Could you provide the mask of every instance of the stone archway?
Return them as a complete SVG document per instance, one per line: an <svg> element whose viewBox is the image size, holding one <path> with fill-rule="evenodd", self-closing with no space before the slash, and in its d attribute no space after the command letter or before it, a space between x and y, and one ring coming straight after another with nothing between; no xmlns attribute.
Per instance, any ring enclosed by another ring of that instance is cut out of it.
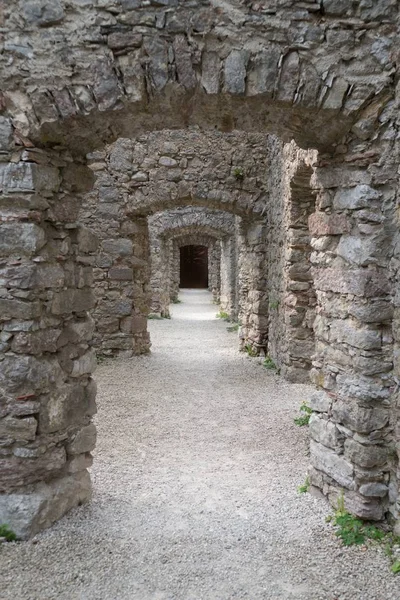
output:
<svg viewBox="0 0 400 600"><path fill-rule="evenodd" d="M85 153L97 149L88 160L102 171L102 147L124 135L133 138L153 130L197 126L207 129L273 132L284 142L295 140L299 146L320 151L312 167L311 187L316 193L316 212L310 216L312 238L329 244L329 252L319 248L314 261L314 282L317 299L316 354L311 375L318 390L311 402L319 416L315 421L311 450L312 482L333 500L343 487L347 508L363 518L383 519L389 510L394 520L398 519L396 461L390 448L397 437L392 425L398 393L393 376L392 322L398 265L392 251L395 241L398 147L396 140L398 101L394 86L396 33L388 25L396 19L394 2L370 7L359 4L345 10L333 3L312 7L295 16L292 8L277 7L273 20L258 6L238 1L234 7L213 3L193 9L178 1L174 13L162 7L127 10L118 2L111 10L80 5L71 19L58 1L54 10L31 11L29 3L22 3L22 22L10 6L4 12L6 60L10 58L0 99L2 162L0 166L2 193L2 274L5 290L1 299L2 339L2 429L7 448L1 459L1 516L25 537L45 527L91 494L86 468L95 439L93 416L95 387L90 375L96 365L92 348L93 324L87 313L95 306L92 279L97 258L97 239L77 221L83 195L92 188L93 179L84 159ZM232 165L233 183L230 196L204 182L196 188L180 186L172 180L151 197L134 192L128 198L127 238L137 265L135 317L140 317L147 300L147 232L144 217L156 211L191 203L228 210L245 218L251 214L265 216L269 207L262 194L253 202L242 180L241 162L250 152L244 144L240 162ZM270 161L281 164L277 171L282 182L282 144L269 139ZM25 25L31 60L12 43ZM116 144L115 163L123 164L132 149L124 139ZM143 171L137 170L126 183L139 184ZM270 186L267 196L279 198L282 188ZM256 164L262 153L253 145L250 154ZM138 321L138 337L146 346L145 330ZM84 35L77 35L75 23L79 18ZM349 58L356 53L359 58L357 69Z"/></svg>
<svg viewBox="0 0 400 600"><path fill-rule="evenodd" d="M179 264L177 238L186 237L190 246L191 242L189 238L202 236L201 243L212 248L209 276L214 297L214 301L218 302L220 297L220 267L231 269L232 255L224 251L221 264L221 248L216 245L216 240L231 240L235 233L235 216L226 212L190 206L186 208L182 208L156 213L149 218L149 225L152 269L151 283L152 291L152 312L158 313L165 316L169 314L168 305L178 297L179 287ZM234 298L235 290L235 283L224 279L224 295ZM233 304L231 310L233 315Z"/></svg>

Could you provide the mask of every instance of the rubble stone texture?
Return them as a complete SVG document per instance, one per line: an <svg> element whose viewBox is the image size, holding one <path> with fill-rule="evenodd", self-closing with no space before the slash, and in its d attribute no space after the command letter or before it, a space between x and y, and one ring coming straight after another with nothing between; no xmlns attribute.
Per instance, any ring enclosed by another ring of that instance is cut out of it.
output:
<svg viewBox="0 0 400 600"><path fill-rule="evenodd" d="M162 211L193 206L232 213L236 229L230 240L220 238L221 253L238 257L235 275L228 260L221 260L220 278L236 286L235 301L240 321L242 343L267 352L292 382L310 376L317 389L310 402L315 412L311 426L311 482L334 502L342 488L348 509L363 518L388 521L398 529L398 484L400 343L398 141L399 93L396 76L398 57L398 8L395 0L356 3L345 0L263 2L204 0L100 0L96 3L78 1L12 0L2 10L0 121L1 257L0 332L0 432L0 522L8 522L22 538L33 534L91 496L87 470L94 445L95 351L141 353L149 350L146 320L151 297L148 217Z"/></svg>

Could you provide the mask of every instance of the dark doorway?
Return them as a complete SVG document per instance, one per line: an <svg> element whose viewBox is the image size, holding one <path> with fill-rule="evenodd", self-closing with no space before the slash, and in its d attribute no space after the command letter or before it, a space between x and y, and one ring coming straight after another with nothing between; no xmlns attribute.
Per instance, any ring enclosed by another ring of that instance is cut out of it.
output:
<svg viewBox="0 0 400 600"><path fill-rule="evenodd" d="M188 245L180 248L180 288L208 288L208 249L206 246L196 245Z"/></svg>

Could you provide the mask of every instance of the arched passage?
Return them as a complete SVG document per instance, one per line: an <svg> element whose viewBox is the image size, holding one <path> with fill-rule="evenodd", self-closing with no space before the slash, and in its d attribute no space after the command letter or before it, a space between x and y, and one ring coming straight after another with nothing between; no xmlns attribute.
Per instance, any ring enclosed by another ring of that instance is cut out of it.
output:
<svg viewBox="0 0 400 600"><path fill-rule="evenodd" d="M151 311L163 315L169 315L168 304L178 299L179 287L179 250L177 244L179 238L185 238L188 245L195 243L203 244L211 248L209 266L209 277L210 289L213 293L216 303L220 297L220 268L230 270L234 261L234 255L236 244L234 239L235 229L235 216L225 211L220 211L191 206L162 212L149 217L149 225L151 256L151 284L152 292ZM231 298L232 304L228 312L233 315L234 307L235 283L228 278L223 276L223 294L227 298ZM221 251L220 247L216 244L216 240L221 240L222 250L222 261L220 257ZM224 309L228 308L227 302L224 302Z"/></svg>
<svg viewBox="0 0 400 600"><path fill-rule="evenodd" d="M121 136L135 137L149 131L194 125L209 129L275 132L284 142L293 139L303 148L317 148L321 154L312 167L311 185L317 195L316 212L310 216L310 232L320 245L315 257L314 280L318 304L318 335L329 352L318 347L311 377L319 389L311 406L324 415L312 443L313 482L333 499L343 487L348 508L363 518L382 519L389 508L395 520L397 484L390 447L395 438L387 415L398 399L393 382L392 307L397 271L390 259L394 241L391 227L397 190L396 101L393 77L395 52L377 50L375 34L383 36L389 49L396 42L394 31L386 35L386 19L395 19L395 5L389 2L378 8L355 2L343 16L326 6L294 16L291 7L277 7L277 20L287 24L278 35L267 17L251 5L189 7L178 1L176 15L167 14L162 7L140 9L140 15L152 24L143 36L133 11L125 11L122 5L106 15L90 4L77 7L77 16L91 33L75 39L76 29L60 8L57 18L23 10L20 22L11 7L3 15L7 26L6 53L14 52L12 37L28 24L30 62L23 51L10 57L1 97L3 162L0 171L3 199L2 242L4 289L1 305L4 355L0 377L5 408L3 424L7 442L1 461L2 519L18 527L20 535L29 535L44 527L91 494L86 468L95 437L92 419L95 389L91 376L95 363L92 347L93 324L87 313L96 304L92 288L93 268L113 270L112 281L132 281L123 295L105 281L106 310L117 308L118 320L108 326L135 330L140 352L148 345L143 318L148 296L148 240L145 217L153 212L190 203L228 210L245 218L256 213L262 218L269 210L265 197L279 197L280 189L273 186L253 199L257 184L241 164L248 155L259 166L259 147L243 145L230 166L232 180L228 195L206 177L192 185L172 171L163 184L138 190L146 175L142 160L126 140L119 141L112 157L101 149ZM106 163L111 165L123 190L116 200L107 195L111 184L97 187L99 213L106 215L110 232L123 217L125 237L106 237L114 261L106 267L97 265L97 240L77 219L83 195L93 185L83 155L97 147L89 161L108 183ZM251 302L245 329L250 334L258 305L265 302L267 285L264 281L253 296L241 297L241 306ZM251 268L260 274L263 257L252 225L240 235L253 243ZM165 151L156 158L164 169L180 168ZM17 492L29 505L23 516L15 513ZM221 27L229 29L226 45L217 40ZM356 73L351 55L356 49L362 59ZM15 434L15 419L22 417L24 434ZM115 36L132 19L128 37ZM359 23L366 35L353 35L354 23ZM268 147L275 158L280 152L279 143ZM257 346L267 340L253 339ZM121 213L120 199L127 205Z"/></svg>

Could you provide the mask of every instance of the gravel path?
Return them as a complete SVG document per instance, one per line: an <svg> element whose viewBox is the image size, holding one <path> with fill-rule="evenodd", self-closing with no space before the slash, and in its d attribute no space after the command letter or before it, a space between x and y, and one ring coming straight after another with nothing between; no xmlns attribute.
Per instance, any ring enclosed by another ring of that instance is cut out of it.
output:
<svg viewBox="0 0 400 600"><path fill-rule="evenodd" d="M342 600L399 600L400 581L389 573L388 561L380 549L342 548L324 519L330 510L324 500L297 494L297 486L304 482L307 465L306 431L292 424L301 402L310 393L307 386L289 384L264 369L257 360L238 353L236 335L226 330L226 323L215 319L216 307L210 304L210 294L202 291L186 291L180 295L184 303L173 307L173 320L149 321L154 348L151 356L109 362L98 367L97 378L99 386L97 423L99 432L93 472L94 502L71 512L55 526L29 542L0 545L0 600L264 600L273 599Z"/></svg>

